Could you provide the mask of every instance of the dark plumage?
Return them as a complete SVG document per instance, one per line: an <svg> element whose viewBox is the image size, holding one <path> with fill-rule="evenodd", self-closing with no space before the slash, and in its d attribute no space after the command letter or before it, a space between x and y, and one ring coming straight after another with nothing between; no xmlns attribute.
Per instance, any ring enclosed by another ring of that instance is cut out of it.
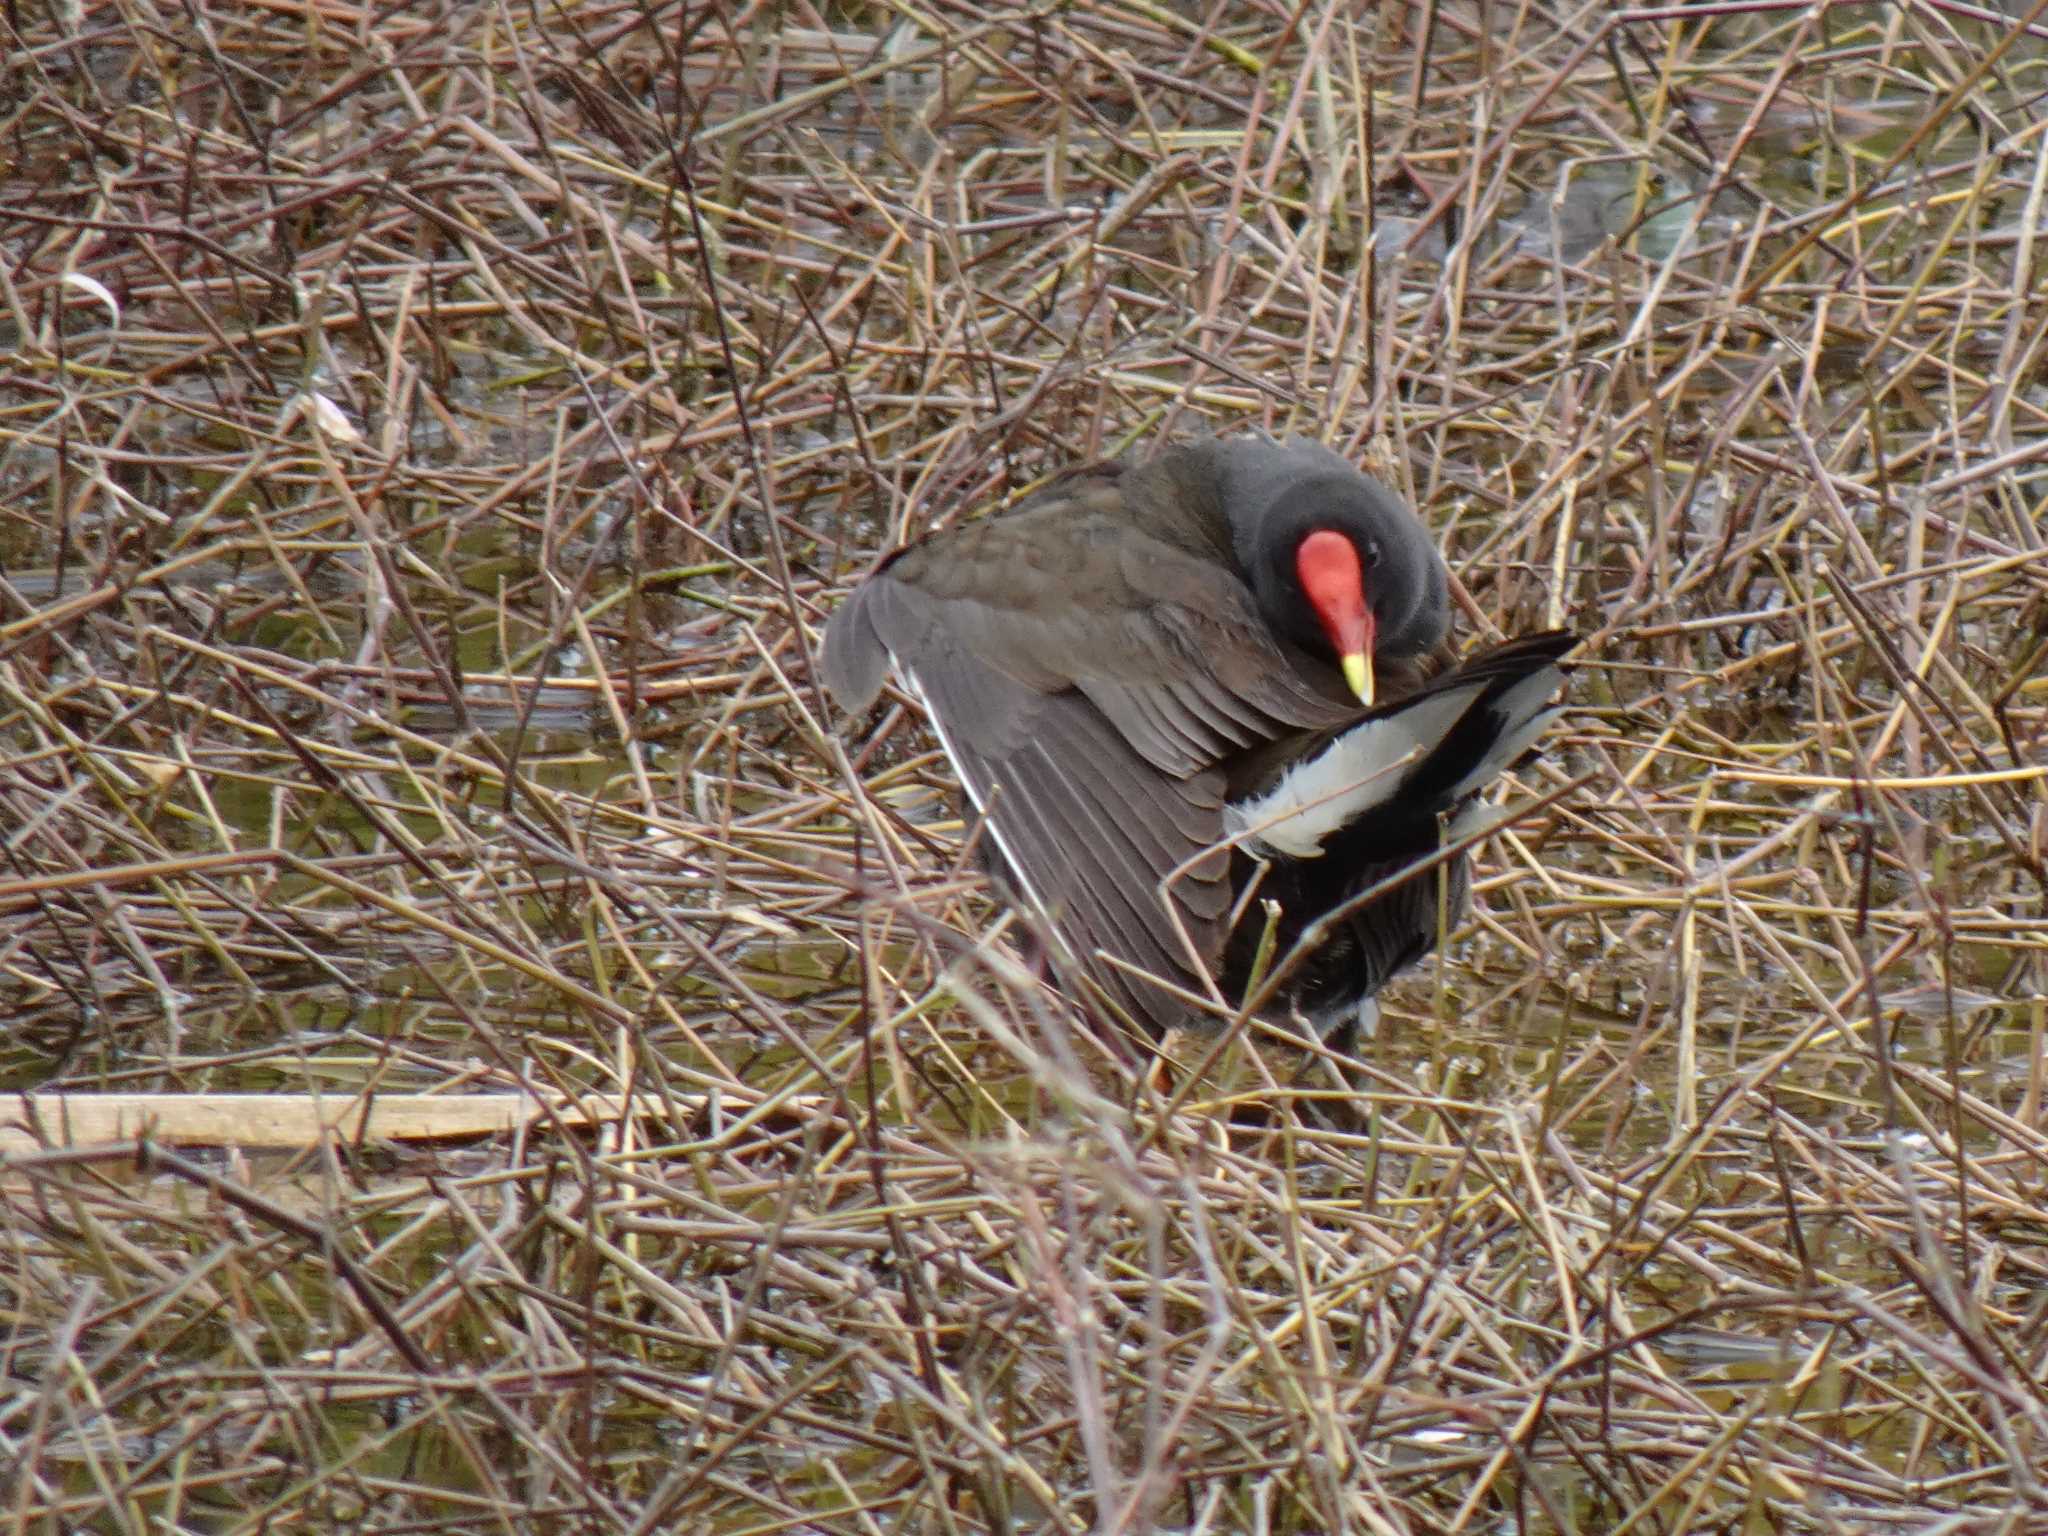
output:
<svg viewBox="0 0 2048 1536"><path fill-rule="evenodd" d="M1134 970L1206 996L1197 961L1237 1003L1266 921L1261 899L1281 902L1276 961L1316 919L1337 914L1321 944L1281 981L1275 997L1327 1027L1344 1022L1396 971L1428 952L1438 939L1439 883L1433 874L1400 883L1349 912L1347 901L1438 852L1441 822L1530 746L1548 720L1573 636L1557 632L1513 642L1439 675L1448 623L1448 575L1423 525L1395 495L1316 444L1235 438L1173 446L1143 465L1108 463L1068 473L1010 511L935 534L890 556L834 613L824 638L822 677L842 707L859 712L875 700L891 663L922 700L1013 891L1042 912L1084 973L1118 1009L1155 1031L1188 1020L1187 1004ZM1457 911L1465 883L1462 855L1444 862ZM1254 879L1253 901L1232 927L1232 914Z"/></svg>

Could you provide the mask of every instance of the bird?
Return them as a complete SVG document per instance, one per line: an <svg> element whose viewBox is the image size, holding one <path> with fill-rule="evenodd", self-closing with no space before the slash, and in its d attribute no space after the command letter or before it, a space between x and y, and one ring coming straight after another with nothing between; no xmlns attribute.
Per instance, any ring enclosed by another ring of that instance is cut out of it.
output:
<svg viewBox="0 0 2048 1536"><path fill-rule="evenodd" d="M921 705L965 795L998 887L1050 929L1056 966L1119 1019L1157 1038L1175 1027L1213 1025L1248 1002L1328 1036L1374 1022L1379 988L1436 947L1444 920L1461 916L1469 888L1462 848L1481 790L1532 749L1555 718L1576 635L1555 629L1509 641L1457 664L1449 651L1449 572L1424 524L1408 503L1330 448L1306 439L1237 435L1171 443L1149 457L1092 462L1059 474L1011 508L938 530L886 556L830 614L819 655L819 677L842 710L862 716L892 678Z"/></svg>

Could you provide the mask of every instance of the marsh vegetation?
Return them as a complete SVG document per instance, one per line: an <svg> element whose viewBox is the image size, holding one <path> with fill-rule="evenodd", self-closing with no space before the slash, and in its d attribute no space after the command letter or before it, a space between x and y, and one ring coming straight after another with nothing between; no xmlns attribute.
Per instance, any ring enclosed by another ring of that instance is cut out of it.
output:
<svg viewBox="0 0 2048 1536"><path fill-rule="evenodd" d="M1636 1532L2048 1530L2048 1144L2042 1035L2048 1026L2048 561L2044 552L2048 20L2039 5L1187 4L1170 0L392 7L128 3L8 9L0 123L0 1087L16 1094L0 1169L0 1523L21 1530ZM883 550L940 522L1011 501L1066 465L1180 432L1308 433L1371 465L1423 509L1450 557L1471 642L1567 623L1588 636L1571 720L1479 860L1475 918L1386 998L1382 1027L1344 1071L1277 1031L1178 1041L1159 1069L1104 1047L1026 970L965 849L941 759L911 710L833 718L809 672L821 616ZM309 1135L302 1151L74 1141L58 1107L108 1093L440 1099L494 1092L607 1105L461 1141Z"/></svg>

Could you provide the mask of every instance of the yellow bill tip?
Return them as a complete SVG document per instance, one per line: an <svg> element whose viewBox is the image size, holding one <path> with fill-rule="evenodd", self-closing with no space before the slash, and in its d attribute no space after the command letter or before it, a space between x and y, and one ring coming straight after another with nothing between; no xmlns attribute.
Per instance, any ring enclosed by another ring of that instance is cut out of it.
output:
<svg viewBox="0 0 2048 1536"><path fill-rule="evenodd" d="M1347 685L1365 706L1369 708L1374 704L1374 677L1369 654L1360 652L1346 655L1341 658L1342 675Z"/></svg>

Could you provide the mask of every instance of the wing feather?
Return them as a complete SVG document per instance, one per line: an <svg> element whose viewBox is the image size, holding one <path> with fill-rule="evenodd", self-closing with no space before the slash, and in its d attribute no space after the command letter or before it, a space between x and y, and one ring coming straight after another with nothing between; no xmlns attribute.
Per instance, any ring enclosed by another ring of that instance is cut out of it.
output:
<svg viewBox="0 0 2048 1536"><path fill-rule="evenodd" d="M1083 695L1072 692L1042 697L1026 744L995 762L972 747L957 747L963 779L996 785L984 808L1000 852L1024 891L1088 975L1140 1023L1163 1030L1184 1013L1180 1004L1104 961L1102 952L1186 989L1200 985L1179 934L1184 930L1207 966L1220 954L1228 902L1228 856L1212 851L1221 825L1221 781L1214 772L1179 781L1161 776L1131 749ZM1190 861L1193 867L1170 886L1172 908L1160 900L1160 882L1169 872Z"/></svg>

